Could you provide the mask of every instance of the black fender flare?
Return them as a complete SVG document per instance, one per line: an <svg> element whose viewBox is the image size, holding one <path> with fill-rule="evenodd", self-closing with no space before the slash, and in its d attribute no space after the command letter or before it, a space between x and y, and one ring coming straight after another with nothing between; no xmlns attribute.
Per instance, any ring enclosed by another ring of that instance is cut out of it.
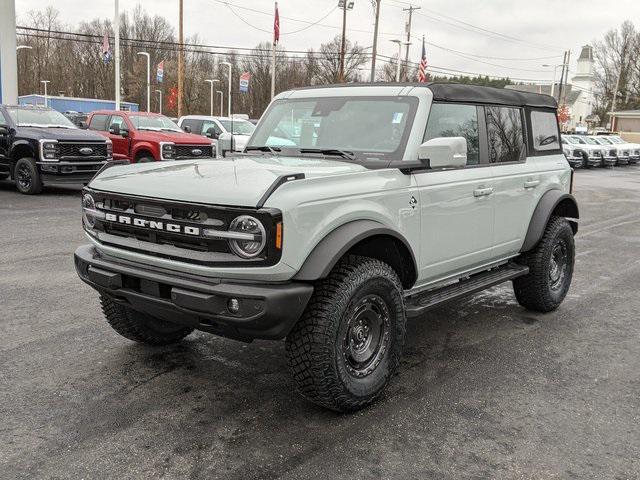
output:
<svg viewBox="0 0 640 480"><path fill-rule="evenodd" d="M541 239L547 224L552 214L557 208L559 214L570 219L574 233L577 233L578 226L575 220L579 218L579 212L577 203L573 195L555 189L548 191L542 196L535 209L532 216L523 245L520 251L525 252L531 250Z"/></svg>
<svg viewBox="0 0 640 480"><path fill-rule="evenodd" d="M408 241L400 233L389 228L378 222L371 220L355 220L342 225L333 230L318 243L307 257L294 279L301 281L311 281L326 278L343 255L361 241L374 236L381 235L390 236L402 242L410 254L415 272L419 272L414 253Z"/></svg>
<svg viewBox="0 0 640 480"><path fill-rule="evenodd" d="M17 158L14 158L14 152L19 148L23 147L27 147L31 150L33 158L37 158L39 153L37 150L34 150L34 145L27 140L17 140L12 143L10 147L9 156L14 162L18 160Z"/></svg>

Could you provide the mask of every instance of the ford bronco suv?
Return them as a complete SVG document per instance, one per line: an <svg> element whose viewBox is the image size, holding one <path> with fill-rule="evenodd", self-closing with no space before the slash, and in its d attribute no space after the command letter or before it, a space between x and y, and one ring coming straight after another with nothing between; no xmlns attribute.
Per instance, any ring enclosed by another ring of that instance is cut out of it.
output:
<svg viewBox="0 0 640 480"><path fill-rule="evenodd" d="M245 341L256 339L285 339L288 364L301 393L313 402L338 411L354 411L377 399L399 365L404 343L406 318L421 317L433 307L506 281L512 281L516 299L526 309L547 313L559 307L570 286L574 265L574 235L577 231L578 208L572 193L572 171L563 154L553 97L471 85L435 84L375 84L305 88L278 94L262 117L244 152L223 159L112 166L101 171L82 192L83 226L90 244L76 250L75 265L80 278L98 291L107 321L123 337L154 346L178 342L195 329Z"/></svg>
<svg viewBox="0 0 640 480"><path fill-rule="evenodd" d="M61 113L50 109L21 106L8 106L0 105L0 179L11 177L15 181L18 191L24 194L36 194L41 192L44 185L63 183L86 184L112 157L112 143L97 134L79 129Z"/></svg>
<svg viewBox="0 0 640 480"><path fill-rule="evenodd" d="M101 134L113 142L113 152L114 160L127 160L132 163L141 163L164 160L179 160L199 158L210 158L215 156L214 148L210 140L199 135L186 133L171 120L163 115L144 112L131 112L102 110L91 113L88 120L88 128Z"/></svg>

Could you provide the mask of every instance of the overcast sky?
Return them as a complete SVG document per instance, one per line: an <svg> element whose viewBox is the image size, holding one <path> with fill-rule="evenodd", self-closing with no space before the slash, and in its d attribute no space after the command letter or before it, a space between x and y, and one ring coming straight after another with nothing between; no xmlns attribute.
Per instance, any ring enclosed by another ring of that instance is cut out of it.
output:
<svg viewBox="0 0 640 480"><path fill-rule="evenodd" d="M540 65L547 63L561 63L562 50L572 50L572 71L581 46L601 37L607 30L617 27L626 19L632 19L640 28L640 0L414 0L412 5L423 7L414 13L410 60L416 62L420 59L422 35L426 36L429 65L463 71L522 79L551 80L551 72ZM230 7L221 0L185 0L184 28L187 36L197 34L207 44L241 47L252 47L262 41L270 41L272 28L274 2L270 0L228 0ZM342 14L333 0L279 0L281 23L281 47L293 50L317 49L319 45L340 33ZM19 26L29 11L52 5L60 11L62 21L72 26L81 21L96 18L113 18L114 0L15 0ZM409 6L408 1L382 0L379 44L382 55L393 55L398 49L390 40L403 37L407 13L402 10ZM374 15L370 0L353 0L355 5L348 15L348 38L366 47L372 45ZM178 0L120 0L121 10L131 10L138 3L149 12L164 16L177 28Z"/></svg>

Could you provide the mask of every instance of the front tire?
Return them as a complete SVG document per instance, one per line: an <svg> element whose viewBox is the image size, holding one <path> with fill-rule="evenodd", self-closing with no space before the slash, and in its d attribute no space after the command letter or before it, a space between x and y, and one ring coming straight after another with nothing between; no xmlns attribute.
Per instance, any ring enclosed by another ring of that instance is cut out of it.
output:
<svg viewBox="0 0 640 480"><path fill-rule="evenodd" d="M513 280L514 293L519 304L530 310L546 313L555 310L565 298L571 283L575 258L575 248L573 231L568 221L562 217L551 217L546 227L542 238L534 249L523 254L518 261L523 264L528 266L530 270L528 274Z"/></svg>
<svg viewBox="0 0 640 480"><path fill-rule="evenodd" d="M179 342L194 330L188 327L163 321L149 315L139 312L128 307L115 302L107 296L101 294L100 299L103 312L108 322L113 329L122 336L130 340L148 345L159 346L173 344Z"/></svg>
<svg viewBox="0 0 640 480"><path fill-rule="evenodd" d="M35 159L31 158L22 158L17 161L14 170L14 176L17 189L21 194L31 195L41 193L43 187L40 175L38 171Z"/></svg>
<svg viewBox="0 0 640 480"><path fill-rule="evenodd" d="M318 282L313 295L302 317L288 336L286 342L287 362L301 394L311 401L327 408L341 412L355 411L374 402L384 389L398 366L404 345L406 322L401 282L395 272L388 264L366 257L350 256L338 264L327 278Z"/></svg>

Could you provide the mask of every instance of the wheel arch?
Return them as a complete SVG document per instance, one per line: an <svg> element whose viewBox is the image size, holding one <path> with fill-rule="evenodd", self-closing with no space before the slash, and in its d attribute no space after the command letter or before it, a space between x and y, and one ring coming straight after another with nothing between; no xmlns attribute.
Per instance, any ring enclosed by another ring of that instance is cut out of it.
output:
<svg viewBox="0 0 640 480"><path fill-rule="evenodd" d="M37 159L37 153L29 142L25 140L20 140L13 143L11 147L9 158L10 158L10 170L12 179L15 176L14 173L15 166L18 160L22 158L33 158Z"/></svg>
<svg viewBox="0 0 640 480"><path fill-rule="evenodd" d="M154 159L154 160L158 160L158 157L154 153L154 149L152 145L148 144L140 144L138 147L137 145L135 149L132 153L132 160L136 161L144 156L148 156Z"/></svg>
<svg viewBox="0 0 640 480"><path fill-rule="evenodd" d="M557 190L548 190L541 198L533 213L521 251L524 252L531 250L541 239L549 219L553 216L559 216L567 218L575 235L578 230L579 209L576 201L573 195Z"/></svg>
<svg viewBox="0 0 640 480"><path fill-rule="evenodd" d="M311 281L326 278L341 258L348 254L355 254L375 258L389 264L397 273L404 288L410 288L416 282L418 270L415 257L409 243L400 233L372 220L357 220L339 226L323 238L307 257L294 279L302 281Z"/></svg>

